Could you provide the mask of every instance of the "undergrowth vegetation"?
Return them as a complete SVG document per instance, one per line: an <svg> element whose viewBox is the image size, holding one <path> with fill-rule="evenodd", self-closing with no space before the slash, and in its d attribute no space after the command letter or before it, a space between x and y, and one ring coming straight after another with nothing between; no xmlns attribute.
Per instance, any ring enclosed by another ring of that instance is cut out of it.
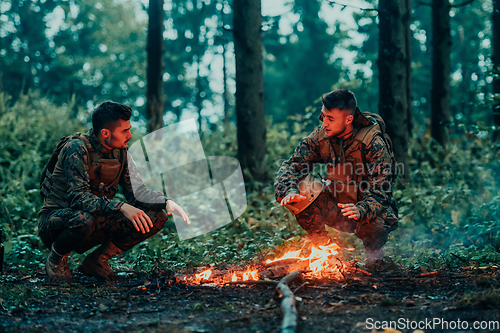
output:
<svg viewBox="0 0 500 333"><path fill-rule="evenodd" d="M465 132L444 149L436 147L427 136L411 139L410 147L409 185L396 184L394 195L398 202L400 221L399 228L391 234L386 254L406 268L443 269L474 265L496 265L500 260L500 204L499 181L500 170L499 147L478 136ZM117 269L147 271L159 267L196 270L206 266L242 264L267 255L278 254L286 248L298 246L298 240L304 234L291 214L274 200L273 178L282 162L289 157L302 138L316 125L314 116L298 119L291 119L292 127L283 123L267 127L268 155L263 166L270 176L270 181L266 183L253 182L246 185L248 208L242 216L228 225L203 236L181 242L177 237L173 221L168 222L164 230L147 241L140 244L111 264ZM40 173L60 138L77 131L86 131L89 125L89 113L75 106L72 101L62 106L57 106L34 92L21 97L13 104L5 94L0 94L0 222L4 236L3 243L6 249L6 264L27 271L32 268L43 266L48 253L37 236L37 216L42 203L38 188ZM235 128L231 127L225 132L202 133L202 139L207 156L236 155ZM363 246L355 236L339 233L331 229L331 233L342 246L357 248L354 252L345 253L346 258L362 260L364 254ZM69 264L75 266L84 256L73 254Z"/></svg>

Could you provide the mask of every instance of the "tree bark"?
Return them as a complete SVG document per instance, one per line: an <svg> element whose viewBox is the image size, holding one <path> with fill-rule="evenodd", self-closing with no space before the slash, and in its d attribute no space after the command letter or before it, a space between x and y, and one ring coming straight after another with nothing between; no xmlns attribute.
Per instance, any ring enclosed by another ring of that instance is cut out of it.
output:
<svg viewBox="0 0 500 333"><path fill-rule="evenodd" d="M224 40L223 47L223 55L222 53L223 59L223 89L224 111L224 120L223 120L225 132L227 134L229 123L229 95L228 84L227 63L226 55L227 49L227 45L225 41Z"/></svg>
<svg viewBox="0 0 500 333"><path fill-rule="evenodd" d="M406 7L407 1L389 0L379 0L379 57L378 61L379 75L379 113L384 119L387 125L386 131L391 137L394 147L394 153L400 167L400 172L406 182L409 180L408 166L408 107L409 109L408 86L409 82L407 78L408 74L407 65L409 61L409 56L406 45L408 24L407 26L405 17L410 9Z"/></svg>
<svg viewBox="0 0 500 333"><path fill-rule="evenodd" d="M403 14L403 25L405 32L405 37L406 59L405 63L406 71L406 86L407 108L407 120L408 136L411 137L412 136L413 124L412 97L412 89L411 82L412 78L411 55L411 44L412 32L410 28L411 18L411 0L405 0L405 8L406 12Z"/></svg>
<svg viewBox="0 0 500 333"><path fill-rule="evenodd" d="M201 62L201 57L202 56L198 55L195 58L196 65L197 67L196 82L195 87L196 85L195 94L195 106L197 110L198 114L198 123L199 131L203 130L202 129L202 102L201 93L202 89L201 82L200 70Z"/></svg>
<svg viewBox="0 0 500 333"><path fill-rule="evenodd" d="M148 132L152 132L163 127L163 113L165 98L163 90L163 76L164 68L163 55L164 51L163 30L164 15L163 6L163 0L149 0L149 19L147 43L148 62L147 73L147 91L146 95L147 99L146 108L147 128Z"/></svg>
<svg viewBox="0 0 500 333"><path fill-rule="evenodd" d="M493 93L494 97L493 108L493 119L497 130L493 133L493 139L496 140L500 139L500 71L500 0L493 0L492 31L493 36L492 37L492 52L493 72L494 76L493 83Z"/></svg>
<svg viewBox="0 0 500 333"><path fill-rule="evenodd" d="M243 169L247 169L253 179L263 181L268 179L263 163L266 152L266 136L263 85L263 49L261 27L262 20L261 13L261 0L233 0L233 28L236 64L236 105L237 127L238 157Z"/></svg>
<svg viewBox="0 0 500 333"><path fill-rule="evenodd" d="M433 33L432 44L432 79L431 102L431 135L439 144L443 146L448 142L449 138L448 128L451 122L450 111L450 60L451 44L449 6L449 0L432 0L432 29Z"/></svg>

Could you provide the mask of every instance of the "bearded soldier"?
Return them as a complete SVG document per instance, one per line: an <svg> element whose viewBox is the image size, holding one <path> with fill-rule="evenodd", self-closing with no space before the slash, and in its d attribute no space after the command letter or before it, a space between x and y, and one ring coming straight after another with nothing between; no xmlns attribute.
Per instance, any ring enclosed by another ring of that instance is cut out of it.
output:
<svg viewBox="0 0 500 333"><path fill-rule="evenodd" d="M43 243L51 250L45 266L50 282L72 282L72 276L67 262L69 254L73 251L83 253L96 246L101 245L86 257L78 268L83 274L110 281L116 278L108 264L109 259L128 250L161 230L172 212L180 216L190 225L189 219L181 207L171 200L166 198L162 192L147 191L132 159L128 158L127 144L132 137L130 130L131 108L125 105L108 101L98 106L92 114L92 129L84 134L77 133L69 137L62 139L52 158L53 168L45 168L42 178L41 192L45 202L39 214L38 230ZM128 203L112 201L120 185Z"/></svg>
<svg viewBox="0 0 500 333"><path fill-rule="evenodd" d="M325 224L340 231L353 233L362 240L366 251L367 267L372 266L383 256L383 246L387 241L389 233L397 228L398 223L396 202L392 196L391 187L394 169L392 150L388 149L391 140L385 134L385 125L379 115L361 113L353 93L345 89L338 89L323 96L321 114L322 126L318 126L314 131L299 144L291 158L283 163L275 181L275 196L278 202L287 207L295 216L300 226L312 236L320 236L319 239L328 239ZM327 170L326 177L320 181L310 174L317 164L326 164Z"/></svg>

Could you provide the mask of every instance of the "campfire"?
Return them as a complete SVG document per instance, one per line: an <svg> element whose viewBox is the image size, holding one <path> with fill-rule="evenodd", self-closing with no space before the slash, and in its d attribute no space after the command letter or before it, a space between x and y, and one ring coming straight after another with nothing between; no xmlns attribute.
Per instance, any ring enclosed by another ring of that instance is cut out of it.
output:
<svg viewBox="0 0 500 333"><path fill-rule="evenodd" d="M220 286L228 284L251 284L258 281L264 281L283 277L289 273L295 271L301 272L304 280L312 279L331 280L343 280L345 277L345 271L353 268L366 274L370 274L356 267L352 263L342 261L339 257L340 247L334 243L322 245L310 243L297 250L290 250L279 256L269 259L264 262L256 263L243 268L239 267L233 268L229 270L216 270L211 268L190 276L185 276L181 278L186 284L194 285L205 284L214 284ZM352 248L344 249L350 251L355 250Z"/></svg>
<svg viewBox="0 0 500 333"><path fill-rule="evenodd" d="M281 297L281 307L283 314L281 332L295 332L297 324L298 313L295 305L296 299L289 286L294 280L301 280L302 284L296 291L306 284L333 280L340 281L346 279L346 274L360 271L365 274L372 275L356 267L356 262L352 263L342 261L339 257L340 246L334 243L327 243L313 245L311 241L306 243L302 248L297 250L289 250L282 255L269 259L262 263L258 262L243 268L233 268L229 270L220 270L208 269L193 275L183 277L184 283L192 285L223 286L229 284L243 285L260 284L270 284L275 286L277 292ZM353 251L349 247L346 251Z"/></svg>

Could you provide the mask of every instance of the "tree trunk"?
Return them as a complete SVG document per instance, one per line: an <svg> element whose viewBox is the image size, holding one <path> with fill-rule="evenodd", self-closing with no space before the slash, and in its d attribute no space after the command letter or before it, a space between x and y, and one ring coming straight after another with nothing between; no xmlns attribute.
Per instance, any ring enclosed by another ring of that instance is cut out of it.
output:
<svg viewBox="0 0 500 333"><path fill-rule="evenodd" d="M201 93L202 89L201 82L200 70L201 62L201 58L198 54L195 58L196 65L197 67L196 82L195 87L196 85L195 94L195 106L197 110L198 114L198 124L199 130L201 133L202 127L202 102Z"/></svg>
<svg viewBox="0 0 500 333"><path fill-rule="evenodd" d="M493 74L494 72L493 89L494 99L493 106L493 115L494 123L498 130L494 132L493 139L497 141L500 137L500 69L500 0L493 0L492 31L493 36L492 37L493 48L492 50Z"/></svg>
<svg viewBox="0 0 500 333"><path fill-rule="evenodd" d="M432 28L433 32L432 45L432 79L431 102L431 135L439 144L443 146L448 142L449 138L448 129L451 122L450 115L450 61L451 43L449 10L450 6L448 0L432 0Z"/></svg>
<svg viewBox="0 0 500 333"><path fill-rule="evenodd" d="M248 170L252 178L256 180L266 180L267 176L263 164L264 157L266 153L266 136L263 85L263 49L261 27L262 20L261 13L261 0L233 0L233 27L236 63L236 105L237 127L238 157L242 167Z"/></svg>
<svg viewBox="0 0 500 333"><path fill-rule="evenodd" d="M407 77L408 73L407 66L409 54L407 54L406 39L408 26L404 23L406 14L409 10L406 6L406 1L390 0L379 0L379 57L378 61L379 75L379 113L384 119L387 125L386 132L390 135L394 145L394 152L400 168L400 172L405 181L409 181L408 164L408 100L408 82Z"/></svg>
<svg viewBox="0 0 500 333"><path fill-rule="evenodd" d="M224 112L224 127L226 134L227 134L229 122L229 96L228 85L227 64L226 54L227 50L227 44L224 40L223 47L223 55L222 53L223 59L223 90Z"/></svg>
<svg viewBox="0 0 500 333"><path fill-rule="evenodd" d="M165 97L163 90L163 73L164 69L163 56L164 51L163 30L164 15L163 6L163 0L149 0L149 20L147 46L148 57L147 78L147 100L146 107L147 129L149 133L163 127L163 113Z"/></svg>
<svg viewBox="0 0 500 333"><path fill-rule="evenodd" d="M403 13L403 27L405 31L405 36L406 58L405 64L406 70L406 86L407 108L407 120L408 136L411 137L412 136L413 124L412 97L411 82L412 78L411 55L411 44L412 32L410 28L411 20L411 0L405 0L405 13Z"/></svg>

